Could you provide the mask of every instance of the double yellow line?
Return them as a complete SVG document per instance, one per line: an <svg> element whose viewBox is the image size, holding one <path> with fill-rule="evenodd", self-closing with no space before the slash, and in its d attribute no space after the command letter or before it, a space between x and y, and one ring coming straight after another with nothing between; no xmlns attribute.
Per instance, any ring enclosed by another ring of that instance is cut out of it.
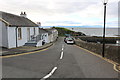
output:
<svg viewBox="0 0 120 80"><path fill-rule="evenodd" d="M118 72L120 72L117 68L118 63L115 62L109 59L105 58L104 58L96 53L95 53L83 48L76 45L75 46L79 48L92 54L96 56L101 58L102 59L112 64L113 64L113 69Z"/></svg>
<svg viewBox="0 0 120 80"><path fill-rule="evenodd" d="M0 56L0 58L7 58L19 56L30 54L31 54L44 51L48 49L47 47L46 49L40 50L37 51L24 53L12 55L2 56Z"/></svg>

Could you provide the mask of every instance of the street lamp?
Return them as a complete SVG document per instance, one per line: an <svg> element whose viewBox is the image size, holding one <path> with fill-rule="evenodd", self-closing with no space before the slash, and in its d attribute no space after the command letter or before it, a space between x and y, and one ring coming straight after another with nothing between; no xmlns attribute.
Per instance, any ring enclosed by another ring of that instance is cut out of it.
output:
<svg viewBox="0 0 120 80"><path fill-rule="evenodd" d="M102 57L104 57L105 49L105 30L106 18L106 6L108 2L108 0L103 0L104 10L104 22L103 35L103 45L102 49L103 47L102 53Z"/></svg>

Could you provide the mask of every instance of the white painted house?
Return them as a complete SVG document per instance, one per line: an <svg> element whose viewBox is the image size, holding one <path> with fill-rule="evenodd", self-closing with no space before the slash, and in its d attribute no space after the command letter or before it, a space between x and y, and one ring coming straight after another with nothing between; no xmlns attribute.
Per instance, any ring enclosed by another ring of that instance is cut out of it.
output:
<svg viewBox="0 0 120 80"><path fill-rule="evenodd" d="M41 28L39 28L39 33L41 36L42 43L43 42L45 42L45 44L48 43L50 43L49 39L48 35L49 36L47 31L45 29Z"/></svg>
<svg viewBox="0 0 120 80"><path fill-rule="evenodd" d="M49 37L48 35L49 38L49 42L53 42L57 40L58 36L58 31L54 28L50 28L45 30L49 31L48 32Z"/></svg>
<svg viewBox="0 0 120 80"><path fill-rule="evenodd" d="M34 46L39 46L43 45L41 44L42 40L39 37L39 29L38 25L33 22L26 17L26 13L25 12L23 13L21 12L20 16L4 12L1 12L0 10L0 33L3 33L0 36L0 46L3 47L9 48L13 48L29 44L30 43L36 45Z"/></svg>

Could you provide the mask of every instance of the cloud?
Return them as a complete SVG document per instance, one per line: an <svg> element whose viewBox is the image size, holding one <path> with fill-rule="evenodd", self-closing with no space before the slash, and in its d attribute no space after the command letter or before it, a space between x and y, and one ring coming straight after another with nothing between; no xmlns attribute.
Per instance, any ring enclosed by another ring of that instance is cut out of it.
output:
<svg viewBox="0 0 120 80"><path fill-rule="evenodd" d="M82 24L80 22L70 21L46 21L46 23L56 23L69 24Z"/></svg>
<svg viewBox="0 0 120 80"><path fill-rule="evenodd" d="M21 10L36 11L46 13L46 12L49 13L57 14L62 13L67 13L65 14L77 12L86 8L87 7L88 7L93 4L95 4L97 3L91 0L91 2L79 0L69 0L71 1L63 0L23 0L25 1L17 0L13 0L7 1L9 0L3 0L5 1L2 0L1 6L8 6L10 7L5 9L9 9L10 8L12 10L17 9Z"/></svg>
<svg viewBox="0 0 120 80"><path fill-rule="evenodd" d="M22 11L26 11L28 14L28 18L36 22L39 21L43 24L41 25L63 25L61 24L68 25L102 25L103 19L103 5L102 0L68 0L70 1L66 0L23 0L0 0L0 11L10 12L11 13L19 15L20 12ZM118 13L118 1L116 0L109 0L107 7L107 20L109 23L110 21L112 26L116 25L115 21L117 21Z"/></svg>
<svg viewBox="0 0 120 80"><path fill-rule="evenodd" d="M116 1L110 3L108 3L107 8L107 10L109 12L107 12L109 16L114 17L118 17L118 2Z"/></svg>

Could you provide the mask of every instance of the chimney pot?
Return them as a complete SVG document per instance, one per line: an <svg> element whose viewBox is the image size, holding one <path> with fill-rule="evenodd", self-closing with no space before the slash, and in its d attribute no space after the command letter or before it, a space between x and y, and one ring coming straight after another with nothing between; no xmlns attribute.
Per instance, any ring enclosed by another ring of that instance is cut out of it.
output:
<svg viewBox="0 0 120 80"><path fill-rule="evenodd" d="M27 18L25 17L27 17L26 12L21 12L20 16L23 17Z"/></svg>
<svg viewBox="0 0 120 80"><path fill-rule="evenodd" d="M24 12L24 15L26 15L26 12Z"/></svg>
<svg viewBox="0 0 120 80"><path fill-rule="evenodd" d="M20 15L23 15L23 13L22 11Z"/></svg>

